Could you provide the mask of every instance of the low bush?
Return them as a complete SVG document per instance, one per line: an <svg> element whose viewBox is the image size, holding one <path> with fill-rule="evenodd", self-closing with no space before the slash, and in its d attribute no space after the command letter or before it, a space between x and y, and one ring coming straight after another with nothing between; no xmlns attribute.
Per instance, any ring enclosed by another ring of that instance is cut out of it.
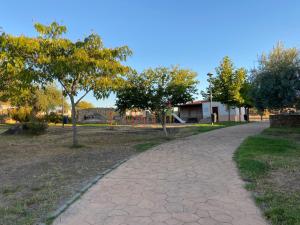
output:
<svg viewBox="0 0 300 225"><path fill-rule="evenodd" d="M24 123L22 127L25 132L31 134L35 135L39 135L45 133L48 127L48 124L44 122L26 122L28 123Z"/></svg>
<svg viewBox="0 0 300 225"><path fill-rule="evenodd" d="M4 123L7 118L7 115L0 115L0 123Z"/></svg>
<svg viewBox="0 0 300 225"><path fill-rule="evenodd" d="M11 118L17 121L22 122L29 122L30 118L30 116L31 110L27 107L21 107L17 109L14 109L10 110L9 115Z"/></svg>
<svg viewBox="0 0 300 225"><path fill-rule="evenodd" d="M52 112L49 114L44 116L44 120L47 122L53 123L57 124L55 123L61 123L62 121L62 115L58 114L54 112Z"/></svg>

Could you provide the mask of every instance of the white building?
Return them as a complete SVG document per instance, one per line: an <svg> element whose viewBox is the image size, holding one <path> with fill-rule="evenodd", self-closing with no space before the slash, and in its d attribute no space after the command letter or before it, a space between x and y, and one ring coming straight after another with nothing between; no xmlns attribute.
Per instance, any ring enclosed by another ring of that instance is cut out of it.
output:
<svg viewBox="0 0 300 225"><path fill-rule="evenodd" d="M181 119L187 122L193 122L210 121L211 116L210 102L208 101L195 101L180 105L178 106L179 110L178 114ZM226 105L223 104L219 102L212 102L212 113L216 114L217 120L218 121L228 121L228 117L229 113ZM230 120L233 121L244 121L245 108L241 107L240 109L236 107L232 107L230 110Z"/></svg>

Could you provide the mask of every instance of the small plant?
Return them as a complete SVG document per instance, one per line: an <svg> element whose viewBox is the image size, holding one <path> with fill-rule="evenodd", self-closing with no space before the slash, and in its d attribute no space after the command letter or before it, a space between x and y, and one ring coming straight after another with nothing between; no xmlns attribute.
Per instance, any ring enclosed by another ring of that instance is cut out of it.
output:
<svg viewBox="0 0 300 225"><path fill-rule="evenodd" d="M27 133L35 135L39 135L45 133L48 127L48 124L43 122L26 122L28 123L24 123L22 129L23 127L23 130Z"/></svg>
<svg viewBox="0 0 300 225"><path fill-rule="evenodd" d="M0 115L0 123L4 123L5 121L8 117L7 115Z"/></svg>
<svg viewBox="0 0 300 225"><path fill-rule="evenodd" d="M21 107L17 109L12 109L9 114L11 117L13 119L20 122L28 122L30 119L30 114L31 110L27 107Z"/></svg>
<svg viewBox="0 0 300 225"><path fill-rule="evenodd" d="M44 120L51 123L56 123L54 124L58 123L61 123L62 121L62 115L58 114L54 112L49 113L51 114L45 115Z"/></svg>

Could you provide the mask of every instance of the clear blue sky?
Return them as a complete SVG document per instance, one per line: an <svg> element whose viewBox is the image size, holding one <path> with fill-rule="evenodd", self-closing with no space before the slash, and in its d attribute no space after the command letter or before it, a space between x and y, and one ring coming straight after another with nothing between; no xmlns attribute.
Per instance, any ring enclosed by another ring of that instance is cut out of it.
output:
<svg viewBox="0 0 300 225"><path fill-rule="evenodd" d="M197 71L200 83L199 90L203 89L207 86L206 79L207 72L213 71L224 55L230 56L237 67L253 68L257 61L257 56L263 52L269 51L276 42L281 41L288 47L300 47L300 0L251 0L246 1L236 0L219 1L183 0L114 0L98 1L87 0L83 1L79 0L33 0L21 1L11 0L1 2L0 19L0 25L6 33L16 34L35 35L33 27L34 22L49 23L54 20L68 26L68 37L74 40L78 39L92 32L97 32L103 39L105 45L109 47L128 45L134 52L133 56L128 60L128 64L139 71L149 67L177 65ZM92 102L99 107L110 106L114 105L114 95L103 101L96 101L93 97L89 96L85 99Z"/></svg>

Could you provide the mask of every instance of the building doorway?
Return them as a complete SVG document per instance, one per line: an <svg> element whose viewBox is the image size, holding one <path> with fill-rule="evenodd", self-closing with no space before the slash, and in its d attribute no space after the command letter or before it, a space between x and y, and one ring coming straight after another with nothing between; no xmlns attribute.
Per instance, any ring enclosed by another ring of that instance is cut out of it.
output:
<svg viewBox="0 0 300 225"><path fill-rule="evenodd" d="M212 113L215 114L216 114L216 121L219 122L219 118L218 107L212 107Z"/></svg>

